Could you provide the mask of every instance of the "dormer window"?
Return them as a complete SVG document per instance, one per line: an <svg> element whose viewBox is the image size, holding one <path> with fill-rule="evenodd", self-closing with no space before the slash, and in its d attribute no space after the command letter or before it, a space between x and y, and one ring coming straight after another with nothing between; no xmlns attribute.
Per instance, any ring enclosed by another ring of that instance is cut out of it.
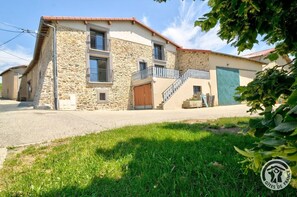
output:
<svg viewBox="0 0 297 197"><path fill-rule="evenodd" d="M90 35L91 41L90 39L91 43L90 41L91 45L91 48L94 49L105 51L106 49L106 39L105 32L102 32L94 30L91 29L90 31Z"/></svg>
<svg viewBox="0 0 297 197"><path fill-rule="evenodd" d="M164 47L162 45L158 44L154 44L154 59L159 60L165 60L164 55Z"/></svg>

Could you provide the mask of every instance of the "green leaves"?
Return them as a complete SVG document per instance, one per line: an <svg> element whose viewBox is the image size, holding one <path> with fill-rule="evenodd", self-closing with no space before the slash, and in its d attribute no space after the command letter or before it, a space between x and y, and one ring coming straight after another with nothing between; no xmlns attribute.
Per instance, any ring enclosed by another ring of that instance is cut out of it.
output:
<svg viewBox="0 0 297 197"><path fill-rule="evenodd" d="M282 123L280 124L276 127L271 130L282 132L285 133L294 131L297 127L297 120L295 121Z"/></svg>
<svg viewBox="0 0 297 197"><path fill-rule="evenodd" d="M270 54L266 57L271 61L276 61L279 57L279 55L275 52Z"/></svg>
<svg viewBox="0 0 297 197"><path fill-rule="evenodd" d="M254 148L242 150L234 147L237 152L247 158L243 161L247 168L259 172L264 162L276 157L286 159L296 166L297 156L297 62L295 61L290 70L284 69L284 66L278 66L271 69L267 69L257 73L255 79L246 86L237 88L235 100L241 102L245 101L250 108L249 112L253 113L260 112L261 119L252 119L249 123L248 133L259 138L259 143ZM203 31L207 31L211 29L218 23L220 23L219 37L225 40L237 48L239 52L252 48L258 42L257 37L260 35L264 36L263 42L276 45L276 51L268 56L269 61L274 61L278 59L280 55L288 54L297 57L297 35L296 31L297 27L297 0L287 1L281 1L229 0L209 0L209 4L211 11L195 22L195 25L201 27ZM273 110L275 105L280 98L286 103ZM297 174L297 167L292 168L293 174ZM295 179L296 184L294 185L297 189L297 179Z"/></svg>
<svg viewBox="0 0 297 197"><path fill-rule="evenodd" d="M293 92L292 93L289 97L287 101L288 104L293 105L297 105L297 90L296 90Z"/></svg>
<svg viewBox="0 0 297 197"><path fill-rule="evenodd" d="M282 139L268 138L263 140L260 142L260 143L267 146L272 147L281 146L279 145L284 145L286 141L287 140Z"/></svg>
<svg viewBox="0 0 297 197"><path fill-rule="evenodd" d="M275 68L267 69L263 71L257 73L255 79L246 86L244 87L238 87L236 90L236 95L240 95L234 98L240 102L246 101L251 108L248 112L255 112L258 110L262 111L267 110L262 114L265 115L270 114L271 110L266 113L268 108L272 109L276 102L281 96L284 98L288 97L291 92L291 87L295 80L294 75L288 73L288 71L282 70ZM295 96L291 98L293 104L296 99L297 99L297 92Z"/></svg>
<svg viewBox="0 0 297 197"><path fill-rule="evenodd" d="M246 157L254 157L254 152L247 149L244 150L246 151L244 151L240 149L235 146L234 145L235 150L240 154Z"/></svg>
<svg viewBox="0 0 297 197"><path fill-rule="evenodd" d="M284 1L257 1L253 0L249 1L235 0L210 0L208 4L212 10L202 18L198 19L198 23L194 24L201 27L203 31L209 31L218 21L221 27L221 31L219 34L220 38L232 43L236 48L237 46L239 52L252 48L255 43L257 43L257 35L259 34L265 36L264 41L271 44L276 44L280 54L288 54L297 50L297 37L295 29L297 29L296 19L297 17L297 5L296 0L292 1L286 2L284 7Z"/></svg>

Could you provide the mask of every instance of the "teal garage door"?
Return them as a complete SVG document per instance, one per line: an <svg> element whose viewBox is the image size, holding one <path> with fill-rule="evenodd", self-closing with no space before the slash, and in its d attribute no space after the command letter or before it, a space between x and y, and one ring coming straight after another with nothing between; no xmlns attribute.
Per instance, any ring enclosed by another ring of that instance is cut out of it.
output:
<svg viewBox="0 0 297 197"><path fill-rule="evenodd" d="M239 71L238 69L234 69L228 68L217 67L216 71L217 77L218 98L218 100L219 105L231 105L238 104L238 102L234 100L235 90L240 84L239 77Z"/></svg>

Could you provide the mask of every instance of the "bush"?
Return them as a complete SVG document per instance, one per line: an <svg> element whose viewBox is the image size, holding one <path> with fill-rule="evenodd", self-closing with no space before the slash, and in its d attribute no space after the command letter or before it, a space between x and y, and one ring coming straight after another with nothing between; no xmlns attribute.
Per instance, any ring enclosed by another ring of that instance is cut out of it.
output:
<svg viewBox="0 0 297 197"><path fill-rule="evenodd" d="M291 185L297 189L297 108L297 92L296 88L297 84L296 73L287 71L279 69L275 68L263 71L257 74L255 80L250 83L245 87L241 87L237 88L238 97L236 99L239 101L247 101L248 105L251 106L250 112L262 111L260 114L263 118L255 119L251 119L246 133L260 139L253 148L242 150L236 147L235 148L237 152L246 157L243 161L246 170L251 168L254 172L259 173L263 165L269 160L276 158L284 159L292 169L292 178ZM273 110L273 106L280 95L287 99L285 104L280 105L277 109Z"/></svg>

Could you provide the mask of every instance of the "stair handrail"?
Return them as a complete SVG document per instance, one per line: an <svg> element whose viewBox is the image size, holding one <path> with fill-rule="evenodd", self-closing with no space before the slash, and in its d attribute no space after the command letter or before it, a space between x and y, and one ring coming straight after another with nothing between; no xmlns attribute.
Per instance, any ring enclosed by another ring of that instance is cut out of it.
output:
<svg viewBox="0 0 297 197"><path fill-rule="evenodd" d="M163 98L163 102L165 103L173 94L189 77L190 75L190 70L187 70L184 74L180 75L182 76L180 77L173 82L162 94Z"/></svg>
<svg viewBox="0 0 297 197"><path fill-rule="evenodd" d="M174 93L175 93L177 89L182 86L185 81L190 77L204 79L210 79L210 75L208 71L192 69L189 69L184 73L169 86L162 94L163 99L163 103L164 103L169 100Z"/></svg>

